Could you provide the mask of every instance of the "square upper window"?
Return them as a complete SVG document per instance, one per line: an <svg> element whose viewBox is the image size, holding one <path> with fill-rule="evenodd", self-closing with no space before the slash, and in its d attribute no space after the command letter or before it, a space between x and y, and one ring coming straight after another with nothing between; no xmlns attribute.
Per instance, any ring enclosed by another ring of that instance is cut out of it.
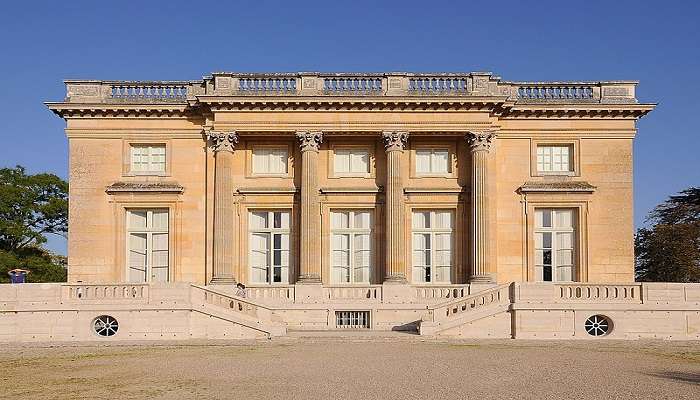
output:
<svg viewBox="0 0 700 400"><path fill-rule="evenodd" d="M570 145L537 145L537 171L540 173L555 173L567 174L573 171L572 153L572 149Z"/></svg>
<svg viewBox="0 0 700 400"><path fill-rule="evenodd" d="M362 149L336 149L334 153L334 173L337 175L366 175L370 173L369 158L369 151Z"/></svg>
<svg viewBox="0 0 700 400"><path fill-rule="evenodd" d="M164 144L158 145L131 145L130 154L130 172L140 174L153 174L164 173L166 170L166 147Z"/></svg>
<svg viewBox="0 0 700 400"><path fill-rule="evenodd" d="M449 149L418 149L416 152L416 171L417 175L442 175L450 173L449 162Z"/></svg>
<svg viewBox="0 0 700 400"><path fill-rule="evenodd" d="M253 174L276 175L280 175L287 174L288 168L288 153L286 148L254 148L252 154L252 170Z"/></svg>

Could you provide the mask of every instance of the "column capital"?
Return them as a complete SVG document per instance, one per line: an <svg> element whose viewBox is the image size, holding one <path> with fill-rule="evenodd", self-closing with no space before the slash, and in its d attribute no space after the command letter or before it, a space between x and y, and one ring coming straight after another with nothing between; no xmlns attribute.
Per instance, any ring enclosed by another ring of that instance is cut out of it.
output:
<svg viewBox="0 0 700 400"><path fill-rule="evenodd" d="M300 148L302 152L309 151L313 151L318 152L323 139L323 135L321 131L317 132L301 131L296 133L296 137L300 142Z"/></svg>
<svg viewBox="0 0 700 400"><path fill-rule="evenodd" d="M402 132L386 131L382 133L382 137L385 142L385 148L387 152L399 150L400 151L404 150L408 139L409 133L407 132Z"/></svg>
<svg viewBox="0 0 700 400"><path fill-rule="evenodd" d="M496 136L496 132L492 130L485 131L471 131L467 133L465 137L470 147L472 152L481 151L489 151L493 140Z"/></svg>
<svg viewBox="0 0 700 400"><path fill-rule="evenodd" d="M210 146L215 153L221 151L234 152L235 148L239 141L239 135L234 131L228 132L224 132L209 130L204 132L205 133Z"/></svg>

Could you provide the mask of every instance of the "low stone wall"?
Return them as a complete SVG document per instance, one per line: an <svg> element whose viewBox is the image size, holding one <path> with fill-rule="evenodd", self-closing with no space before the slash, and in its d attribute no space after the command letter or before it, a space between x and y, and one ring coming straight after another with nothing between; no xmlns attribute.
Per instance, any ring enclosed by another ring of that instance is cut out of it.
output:
<svg viewBox="0 0 700 400"><path fill-rule="evenodd" d="M512 283L475 294L464 299L442 304L429 308L428 318L421 324L421 334L463 337L506 337L532 339L632 339L651 338L677 340L700 340L700 284L650 283L610 284L588 284L582 283L560 284L534 283Z"/></svg>
<svg viewBox="0 0 700 400"><path fill-rule="evenodd" d="M662 339L700 339L700 284L673 284L667 283L595 284L573 283L568 284L514 283L485 287L474 293L467 287L425 288L408 286L403 292L417 294L409 301L396 302L396 288L384 299L387 289L377 286L347 290L340 288L324 288L324 297L310 304L305 297L298 301L293 286L271 295L259 288L256 299L240 298L217 287L205 287L183 283L163 284L38 284L0 285L0 342L140 340L207 339L251 339L286 335L287 328L299 330L336 330L336 312L360 314L366 323L342 329L415 330L418 326L420 334L468 338L619 339L657 338ZM108 316L119 324L113 336L100 336L94 328L98 317Z"/></svg>
<svg viewBox="0 0 700 400"><path fill-rule="evenodd" d="M218 315L195 301L194 288L188 284L143 285L125 284L102 285L36 284L0 285L0 342L37 342L129 340L220 339L231 338L244 339L263 338L269 335L264 329L256 329L253 321L240 320L236 322L237 315ZM101 336L93 329L96 319L106 315L116 320L117 328L114 336Z"/></svg>

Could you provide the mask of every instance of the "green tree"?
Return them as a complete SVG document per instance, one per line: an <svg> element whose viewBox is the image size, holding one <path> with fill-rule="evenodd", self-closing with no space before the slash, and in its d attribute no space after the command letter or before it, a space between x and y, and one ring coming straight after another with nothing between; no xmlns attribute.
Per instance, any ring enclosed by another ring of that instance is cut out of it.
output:
<svg viewBox="0 0 700 400"><path fill-rule="evenodd" d="M700 187L691 187L670 198L655 208L648 216L649 227L639 229L635 237L636 265L636 275L638 281L691 282L700 282Z"/></svg>
<svg viewBox="0 0 700 400"><path fill-rule="evenodd" d="M65 236L67 232L68 202L68 184L54 174L27 174L23 167L19 166L13 168L0 168L0 282L7 282L9 278L6 271L16 268L29 269L28 281L35 282L65 281L67 275L59 256L55 256L40 246L46 242L48 233Z"/></svg>

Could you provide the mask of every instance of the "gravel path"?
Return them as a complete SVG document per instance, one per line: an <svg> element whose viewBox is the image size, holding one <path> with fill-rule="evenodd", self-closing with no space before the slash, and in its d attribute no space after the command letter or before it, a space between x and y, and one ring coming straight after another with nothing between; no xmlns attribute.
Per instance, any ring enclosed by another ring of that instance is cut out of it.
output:
<svg viewBox="0 0 700 400"><path fill-rule="evenodd" d="M578 398L619 399L700 399L700 343L648 341L631 342L597 341L434 341L408 335L364 337L350 335L342 338L318 336L242 344L219 342L178 343L142 346L129 345L44 347L38 346L7 347L0 353L1 399L74 399L87 398L136 399L388 399L465 399L571 399Z"/></svg>

